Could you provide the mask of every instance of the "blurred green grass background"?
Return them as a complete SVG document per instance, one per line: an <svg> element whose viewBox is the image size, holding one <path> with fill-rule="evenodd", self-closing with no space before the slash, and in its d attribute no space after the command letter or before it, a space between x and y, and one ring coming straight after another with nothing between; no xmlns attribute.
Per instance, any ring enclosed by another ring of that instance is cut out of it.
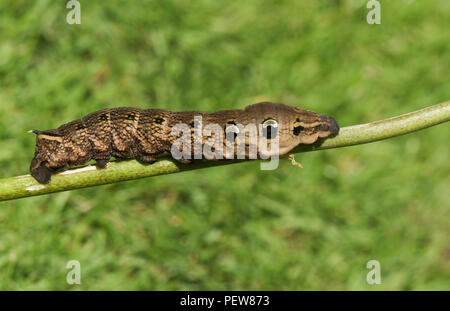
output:
<svg viewBox="0 0 450 311"><path fill-rule="evenodd" d="M301 171L285 160L276 171L259 171L259 163L245 163L0 203L0 290L389 290L450 290L450 205L449 124L445 124L412 134L372 144L298 155L297 159L306 167ZM131 106L143 108L155 107L176 110L213 110L239 108L263 100L286 103L336 117L342 127L372 121L416 110L450 99L450 1L381 1L381 25L366 24L366 1L179 1L81 1L81 25L66 24L66 1L45 1L5 0L0 2L0 178L26 174L34 151L34 137L25 132L31 128L50 129L105 107ZM73 258L81 262L81 285L66 284L66 263ZM366 263L374 258L381 263L381 285L366 284Z"/></svg>

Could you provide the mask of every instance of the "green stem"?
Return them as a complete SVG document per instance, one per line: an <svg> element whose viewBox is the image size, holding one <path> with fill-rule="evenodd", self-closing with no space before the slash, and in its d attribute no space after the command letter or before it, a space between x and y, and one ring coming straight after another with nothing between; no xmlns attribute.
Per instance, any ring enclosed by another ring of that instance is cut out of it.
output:
<svg viewBox="0 0 450 311"><path fill-rule="evenodd" d="M51 182L46 185L39 184L29 175L0 179L0 201L9 200L70 190L147 177L158 175L174 173L197 169L242 162L235 160L211 161L200 161L196 163L185 165L174 161L166 157L151 165L145 165L133 160L114 162L109 163L107 169L98 169L94 166L88 166L81 168L73 169L54 175ZM293 153L303 152L342 147L372 142L409 133L442 123L450 120L450 101L449 101L420 110L392 118L365 124L341 128L339 135L313 145L303 145L294 149Z"/></svg>

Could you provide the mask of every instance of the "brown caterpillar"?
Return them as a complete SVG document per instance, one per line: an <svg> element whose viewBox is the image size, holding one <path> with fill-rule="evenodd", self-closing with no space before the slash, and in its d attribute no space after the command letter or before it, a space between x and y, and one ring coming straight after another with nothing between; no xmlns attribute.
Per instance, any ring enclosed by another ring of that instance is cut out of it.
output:
<svg viewBox="0 0 450 311"><path fill-rule="evenodd" d="M98 168L105 168L111 157L118 159L129 159L134 158L143 163L154 163L158 158L171 154L171 148L178 137L172 134L173 127L178 124L186 124L191 131L192 145L189 155L194 155L195 131L196 126L194 117L201 117L203 126L217 123L226 138L218 149L215 144L215 152L221 151L225 159L235 158L237 148L233 148L231 154L226 148L230 143L229 137L235 135L236 141L230 144L239 144L239 132L244 126L253 125L258 126L269 143L277 138L278 155L284 155L300 144L311 144L322 138L338 134L339 126L334 118L282 104L264 102L248 106L243 110L227 110L210 113L195 111L174 112L160 109L117 108L100 110L80 119L63 125L56 129L43 131L35 130L29 131L37 134L35 154L30 167L31 174L39 183L50 183L52 173L95 160ZM248 142L252 135L248 133L241 137L245 142L245 157L248 158L252 144ZM200 145L211 144L211 135L201 137ZM193 157L177 159L184 163L189 163Z"/></svg>

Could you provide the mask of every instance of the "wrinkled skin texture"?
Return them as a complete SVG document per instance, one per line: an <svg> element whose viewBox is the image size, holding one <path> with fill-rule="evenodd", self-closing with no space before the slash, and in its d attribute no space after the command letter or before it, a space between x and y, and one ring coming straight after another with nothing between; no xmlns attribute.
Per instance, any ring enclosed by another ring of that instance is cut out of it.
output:
<svg viewBox="0 0 450 311"><path fill-rule="evenodd" d="M179 137L171 135L172 127L183 122L189 127L191 147L189 154L193 156L196 142L202 146L214 146L215 155L211 159L229 159L236 158L238 150L237 145L241 143L244 147L243 157L250 158L252 150L256 150L266 157L276 153L280 156L284 155L300 144L311 144L322 138L338 134L339 126L334 118L282 104L264 102L248 106L243 110L227 110L210 113L194 111L174 112L158 109L116 108L97 111L83 118L63 125L56 129L44 131L32 130L37 135L35 154L30 167L31 174L39 183L50 183L52 173L85 163L95 159L98 167L104 168L112 156L118 159L127 159L134 158L143 163L153 163L160 157L171 154L171 146ZM200 138L193 133L200 125L193 118L202 117L202 128L213 123L221 133L212 132ZM264 138L269 151L264 151L259 148L258 137ZM255 131L245 132L245 126L254 126ZM218 148L214 141L221 137L222 145ZM227 140L230 131L235 140ZM189 163L191 159L178 159L184 163ZM279 148L269 148L276 141Z"/></svg>

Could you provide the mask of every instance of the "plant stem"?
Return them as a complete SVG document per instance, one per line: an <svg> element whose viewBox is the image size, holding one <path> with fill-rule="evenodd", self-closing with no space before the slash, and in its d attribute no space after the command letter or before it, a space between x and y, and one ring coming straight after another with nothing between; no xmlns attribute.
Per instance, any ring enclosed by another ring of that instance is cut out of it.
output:
<svg viewBox="0 0 450 311"><path fill-rule="evenodd" d="M112 183L164 174L168 174L203 168L242 162L244 160L200 161L190 164L181 164L169 158L164 158L151 165L145 165L133 160L114 162L109 163L107 169L98 169L92 165L81 168L73 169L54 175L51 182L46 185L39 184L29 175L0 179L0 201L9 200L58 192ZM302 145L294 149L293 153L303 152L335 148L367 143L406 134L445 122L450 121L450 100L443 103L410 113L387 119L370 123L341 128L339 135L311 145Z"/></svg>

